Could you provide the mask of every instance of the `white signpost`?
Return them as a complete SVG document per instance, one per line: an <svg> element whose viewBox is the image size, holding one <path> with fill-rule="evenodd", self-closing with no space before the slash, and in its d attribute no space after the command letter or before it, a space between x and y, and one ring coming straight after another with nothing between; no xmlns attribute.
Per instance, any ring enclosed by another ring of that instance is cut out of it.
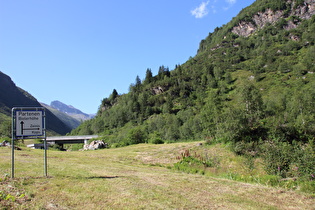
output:
<svg viewBox="0 0 315 210"><path fill-rule="evenodd" d="M22 111L16 111L16 136L19 137L39 136L43 136L43 111L26 111L20 110Z"/></svg>
<svg viewBox="0 0 315 210"><path fill-rule="evenodd" d="M17 139L27 139L44 138L44 168L45 176L47 176L47 151L46 132L45 117L46 119L45 112L45 108L41 107L14 107L12 110L12 173L11 177L14 178L14 141Z"/></svg>

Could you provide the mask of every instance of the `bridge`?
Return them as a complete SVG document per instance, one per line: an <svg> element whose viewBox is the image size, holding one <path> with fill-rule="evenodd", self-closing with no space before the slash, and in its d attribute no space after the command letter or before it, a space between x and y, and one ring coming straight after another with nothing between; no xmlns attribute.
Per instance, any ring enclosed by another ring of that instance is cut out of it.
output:
<svg viewBox="0 0 315 210"><path fill-rule="evenodd" d="M81 143L88 144L88 140L95 138L98 138L98 135L84 135L80 136L58 136L46 137L46 140L47 144L53 145L54 144L60 145L62 148L64 144L76 144ZM44 148L44 144L31 144L33 145L28 145L28 147L36 148L40 148L40 149Z"/></svg>
<svg viewBox="0 0 315 210"><path fill-rule="evenodd" d="M84 135L82 136L60 136L46 137L46 139L47 143L52 144L57 144L63 146L63 144L75 144L82 143L87 144L89 139L98 138L98 135Z"/></svg>

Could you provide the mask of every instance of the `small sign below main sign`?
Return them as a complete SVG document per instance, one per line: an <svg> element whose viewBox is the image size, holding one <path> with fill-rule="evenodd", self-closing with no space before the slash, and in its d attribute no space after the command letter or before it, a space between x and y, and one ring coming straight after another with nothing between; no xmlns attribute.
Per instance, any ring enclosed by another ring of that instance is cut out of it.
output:
<svg viewBox="0 0 315 210"><path fill-rule="evenodd" d="M29 110L16 110L16 114L15 115L16 119L15 121L16 135L17 137L32 136L42 136L44 135L43 122L43 111L41 110L37 111Z"/></svg>

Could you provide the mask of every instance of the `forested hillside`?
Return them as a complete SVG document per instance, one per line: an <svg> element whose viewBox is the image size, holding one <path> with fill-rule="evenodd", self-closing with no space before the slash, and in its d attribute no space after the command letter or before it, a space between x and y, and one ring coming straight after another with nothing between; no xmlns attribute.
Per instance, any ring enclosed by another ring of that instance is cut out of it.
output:
<svg viewBox="0 0 315 210"><path fill-rule="evenodd" d="M315 173L310 164L314 163L314 147L313 143L315 132L315 16L315 0L295 0L291 1L279 0L257 0L254 4L244 9L227 24L217 28L200 42L200 46L196 56L192 57L185 63L171 70L164 66L160 67L156 76L152 75L151 69L147 69L144 79L136 76L135 83L130 85L129 93L120 95L114 89L110 96L103 99L96 118L82 124L71 134L101 134L113 147L146 142L157 143L203 139L210 143L221 142L230 144L236 153L255 157L264 151L264 159L274 160L265 168L271 173L282 173L285 177L293 163L298 165L302 160L305 174Z"/></svg>
<svg viewBox="0 0 315 210"><path fill-rule="evenodd" d="M112 133L113 137L121 144L126 135L116 139L115 134L117 129L127 130L131 131L135 129L143 136L142 142L157 136L166 141L175 141L181 139L210 138L221 139L227 141L237 141L244 138L248 139L265 138L269 136L283 137L292 139L306 140L314 134L314 75L315 49L314 45L315 33L314 1L274 1L258 0L251 6L245 9L228 24L218 28L205 39L201 41L197 55L171 71L167 67L161 66L156 76L152 76L152 70L148 69L142 81L138 75L134 84L130 84L130 90L128 94L119 95L116 90L107 98L102 101L96 119L89 121L81 126L74 133L89 134L94 133L105 134Z"/></svg>

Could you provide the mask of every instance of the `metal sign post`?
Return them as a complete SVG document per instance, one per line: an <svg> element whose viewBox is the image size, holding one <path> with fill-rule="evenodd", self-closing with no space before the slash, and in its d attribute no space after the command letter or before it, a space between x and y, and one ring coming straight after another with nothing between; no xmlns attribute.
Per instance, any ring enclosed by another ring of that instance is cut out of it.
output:
<svg viewBox="0 0 315 210"><path fill-rule="evenodd" d="M11 177L14 178L14 147L15 149L14 141L18 139L25 139L44 138L44 171L46 177L47 175L47 153L46 130L46 125L45 121L46 117L45 112L45 108L41 107L14 107L12 110L12 172Z"/></svg>

